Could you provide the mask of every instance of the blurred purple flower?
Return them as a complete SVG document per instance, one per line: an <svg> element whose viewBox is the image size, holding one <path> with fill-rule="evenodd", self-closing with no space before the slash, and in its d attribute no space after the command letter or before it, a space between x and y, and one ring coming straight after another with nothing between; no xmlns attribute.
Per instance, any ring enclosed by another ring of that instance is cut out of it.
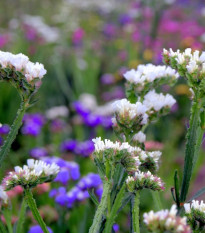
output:
<svg viewBox="0 0 205 233"><path fill-rule="evenodd" d="M31 149L29 153L31 157L38 159L42 157L44 157L48 155L48 151L44 148L38 147Z"/></svg>
<svg viewBox="0 0 205 233"><path fill-rule="evenodd" d="M115 77L111 74L108 73L101 76L101 83L103 83L105 85L110 85L115 83Z"/></svg>
<svg viewBox="0 0 205 233"><path fill-rule="evenodd" d="M0 135L7 135L8 134L10 130L10 126L6 124L5 124L1 126L0 127Z"/></svg>
<svg viewBox="0 0 205 233"><path fill-rule="evenodd" d="M37 225L30 227L30 228L28 232L29 233L43 233L43 232L42 228L38 225ZM49 233L53 233L54 232L50 229L52 228L47 227L49 232Z"/></svg>

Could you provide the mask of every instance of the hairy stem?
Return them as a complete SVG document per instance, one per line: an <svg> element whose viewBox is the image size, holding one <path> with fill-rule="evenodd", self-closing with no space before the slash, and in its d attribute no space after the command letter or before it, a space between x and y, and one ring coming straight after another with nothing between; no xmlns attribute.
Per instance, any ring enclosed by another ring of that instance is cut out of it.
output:
<svg viewBox="0 0 205 233"><path fill-rule="evenodd" d="M131 204L132 206L132 222L133 226L132 228L134 233L140 233L139 218L139 212L140 196L140 191L137 191L135 195L132 198Z"/></svg>
<svg viewBox="0 0 205 233"><path fill-rule="evenodd" d="M2 147L1 146L0 155L0 165L2 165L2 163L9 151L13 142L15 139L19 129L20 128L22 124L22 120L28 106L29 105L28 102L24 102L22 101L21 105L17 112L17 115L12 125L9 133Z"/></svg>
<svg viewBox="0 0 205 233"><path fill-rule="evenodd" d="M16 233L22 233L23 231L23 226L25 218L26 211L27 205L25 198L24 198L22 202L21 209L19 214L19 218L17 224Z"/></svg>
<svg viewBox="0 0 205 233"><path fill-rule="evenodd" d="M191 178L195 164L198 158L199 151L203 136L203 130L200 125L200 118L201 102L196 97L192 104L190 121L189 124L189 128L187 134L187 138L185 154L185 159L183 177L180 198L181 203L185 203L187 195L189 188Z"/></svg>
<svg viewBox="0 0 205 233"><path fill-rule="evenodd" d="M117 215L118 210L121 206L123 198L124 198L125 188L126 187L125 183L124 183L116 198L114 203L110 214L107 219L105 228L104 233L108 233L112 232L112 227L115 221L115 219Z"/></svg>
<svg viewBox="0 0 205 233"><path fill-rule="evenodd" d="M107 207L108 196L110 195L111 189L111 185L109 181L105 181L104 185L103 186L103 192L101 200L99 205L96 211L92 225L90 228L89 233L98 233L100 228L103 215Z"/></svg>
<svg viewBox="0 0 205 233"><path fill-rule="evenodd" d="M24 190L25 198L26 200L28 205L31 210L33 215L40 226L44 233L49 233L49 232L44 221L43 220L37 208L36 203L33 197L33 195L30 189L26 189Z"/></svg>

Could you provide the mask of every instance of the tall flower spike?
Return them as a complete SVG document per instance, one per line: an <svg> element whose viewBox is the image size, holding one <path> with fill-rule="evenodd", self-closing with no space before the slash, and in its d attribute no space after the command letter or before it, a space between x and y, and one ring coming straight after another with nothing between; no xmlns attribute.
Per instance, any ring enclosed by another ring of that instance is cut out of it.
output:
<svg viewBox="0 0 205 233"><path fill-rule="evenodd" d="M137 171L134 175L133 177L129 176L128 177L126 181L128 191L133 193L139 190L146 189L150 189L154 191L162 191L166 188L164 188L164 184L159 177L152 175L153 174L149 171L147 172L143 172Z"/></svg>
<svg viewBox="0 0 205 233"><path fill-rule="evenodd" d="M191 233L191 229L190 228L187 224L187 220L186 217L180 218L182 217L177 216L177 210L176 205L173 205L170 210L163 210L156 212L150 211L149 213L145 213L143 216L144 218L144 222L150 232L157 233L155 232L163 233L167 231L171 233Z"/></svg>
<svg viewBox="0 0 205 233"><path fill-rule="evenodd" d="M127 90L128 98L132 91L133 92L138 96L143 97L141 96L145 94L151 89L157 88L158 86L163 84L167 84L171 85L175 83L179 76L177 72L169 67L163 66L156 66L152 64L148 64L146 65L139 65L136 70L133 69L125 73L124 76L127 81Z"/></svg>
<svg viewBox="0 0 205 233"><path fill-rule="evenodd" d="M3 185L5 190L9 190L15 187L16 186L21 185L22 187L29 188L35 187L36 185L41 184L47 182L51 182L57 175L60 169L55 163L49 164L46 163L42 161L30 159L27 160L27 164L22 167L16 166L14 169L15 171L9 173L3 180Z"/></svg>

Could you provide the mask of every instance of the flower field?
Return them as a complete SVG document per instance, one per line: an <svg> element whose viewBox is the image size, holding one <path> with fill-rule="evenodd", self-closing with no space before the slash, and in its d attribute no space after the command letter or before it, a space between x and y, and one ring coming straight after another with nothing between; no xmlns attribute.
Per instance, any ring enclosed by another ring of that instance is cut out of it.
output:
<svg viewBox="0 0 205 233"><path fill-rule="evenodd" d="M196 233L205 232L205 144L204 139L205 123L205 3L201 0L106 0L102 1L86 0L45 0L41 1L9 0L1 2L0 15L0 198L0 233L160 233Z"/></svg>

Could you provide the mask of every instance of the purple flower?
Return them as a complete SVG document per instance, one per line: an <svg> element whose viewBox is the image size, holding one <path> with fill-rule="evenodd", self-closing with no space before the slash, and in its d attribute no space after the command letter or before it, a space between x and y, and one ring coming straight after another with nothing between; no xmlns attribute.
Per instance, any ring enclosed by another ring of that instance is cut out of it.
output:
<svg viewBox="0 0 205 233"><path fill-rule="evenodd" d="M92 152L93 154L94 149L94 145L92 141L88 140L89 141L80 142L78 143L74 152L77 154L82 155L84 157L88 157Z"/></svg>
<svg viewBox="0 0 205 233"><path fill-rule="evenodd" d="M7 135L9 133L10 129L9 125L5 124L1 126L0 127L0 135Z"/></svg>
<svg viewBox="0 0 205 233"><path fill-rule="evenodd" d="M63 160L62 158L52 157L46 157L42 159L45 161L45 162L50 164L54 162L55 163L61 168L60 171L54 181L62 183L63 185L67 185L68 181L71 180L78 180L80 177L80 171L79 166L77 163Z"/></svg>
<svg viewBox="0 0 205 233"><path fill-rule="evenodd" d="M41 129L45 123L45 119L43 115L37 113L35 114L25 114L24 118L23 119L23 126L21 130L23 134L32 136L36 137L37 136L41 133Z"/></svg>
<svg viewBox="0 0 205 233"><path fill-rule="evenodd" d="M48 153L46 149L45 148L35 147L37 148L33 148L32 151L31 149L29 153L31 157L38 159L42 157L44 157L48 155Z"/></svg>
<svg viewBox="0 0 205 233"><path fill-rule="evenodd" d="M43 233L43 231L39 225L37 225L30 227L30 228L28 232L29 233ZM49 232L52 233L54 232L48 227L47 227Z"/></svg>
<svg viewBox="0 0 205 233"><path fill-rule="evenodd" d="M101 121L101 117L97 115L91 114L89 114L84 117L83 118L83 122L90 127L95 127L99 125L100 125Z"/></svg>
<svg viewBox="0 0 205 233"><path fill-rule="evenodd" d="M115 25L111 24L106 24L105 26L104 24L103 31L104 35L107 37L111 39L112 38L115 36L117 32L116 27Z"/></svg>
<svg viewBox="0 0 205 233"><path fill-rule="evenodd" d="M104 85L110 85L114 83L115 83L115 77L111 74L104 74L103 76L102 74L101 81Z"/></svg>
<svg viewBox="0 0 205 233"><path fill-rule="evenodd" d="M116 232L120 231L119 230L119 225L118 224L114 224L113 226L113 230Z"/></svg>
<svg viewBox="0 0 205 233"><path fill-rule="evenodd" d="M4 145L3 144L3 139L4 138L0 137L0 146Z"/></svg>
<svg viewBox="0 0 205 233"><path fill-rule="evenodd" d="M77 101L73 103L73 107L77 113L83 117L84 116L86 116L91 112L87 109L86 109L80 101Z"/></svg>
<svg viewBox="0 0 205 233"><path fill-rule="evenodd" d="M60 148L61 152L70 151L74 151L75 150L77 145L77 141L75 140L65 140L60 146Z"/></svg>
<svg viewBox="0 0 205 233"><path fill-rule="evenodd" d="M78 183L77 186L83 190L85 190L98 187L99 186L103 183L102 182L99 175L97 174L91 173L81 179Z"/></svg>
<svg viewBox="0 0 205 233"><path fill-rule="evenodd" d="M60 119L54 119L56 120L52 120L50 126L51 131L55 133L60 132L66 127L66 122L64 120Z"/></svg>
<svg viewBox="0 0 205 233"><path fill-rule="evenodd" d="M127 14L122 14L121 16L120 14L119 21L121 25L125 25L131 23L132 22L132 18Z"/></svg>

